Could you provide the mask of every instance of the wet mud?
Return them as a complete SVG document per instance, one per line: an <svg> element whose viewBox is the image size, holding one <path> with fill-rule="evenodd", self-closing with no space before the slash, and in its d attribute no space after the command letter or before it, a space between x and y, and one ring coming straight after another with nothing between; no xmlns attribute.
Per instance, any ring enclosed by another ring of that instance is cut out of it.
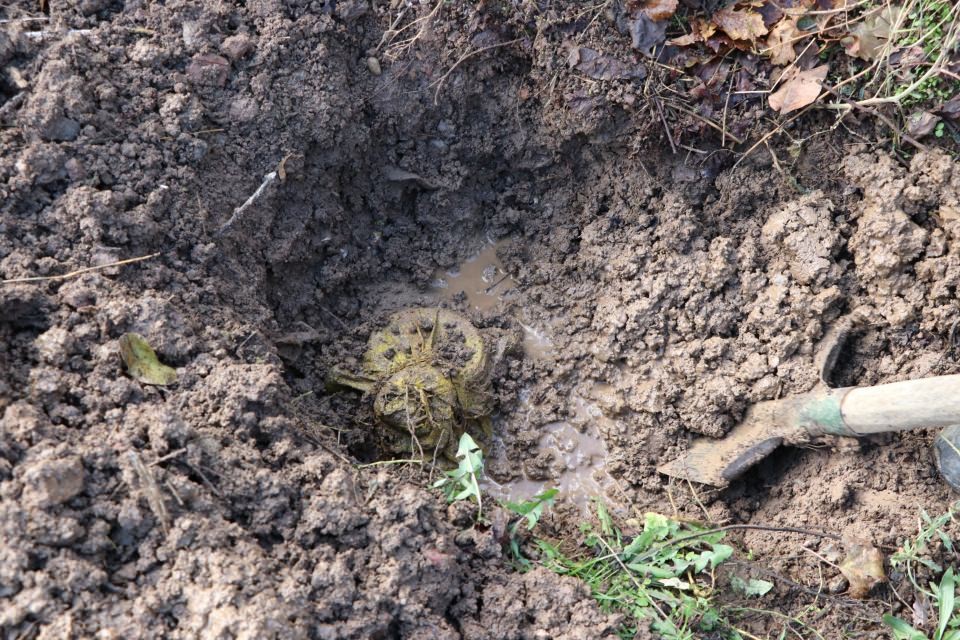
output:
<svg viewBox="0 0 960 640"><path fill-rule="evenodd" d="M486 8L458 7L437 23L424 48L373 73L367 59L390 21L385 9L358 0L307 6L263 1L240 5L73 3L51 8L49 37L2 34L0 56L8 69L0 100L0 280L55 277L0 285L0 625L6 637L612 638L619 620L600 611L583 584L539 570L517 575L504 557L502 522L475 528L470 504L446 505L426 467L369 464L382 459L369 396L325 387L333 369L358 370L368 338L401 308L441 306L462 312L499 346L492 378L495 430L487 461L490 494L520 499L551 485L564 496L544 522L546 535L575 534L593 494L600 493L627 520L651 509L711 523L760 523L855 533L890 546L913 531L918 508L941 512L954 497L936 475L927 431L807 449L782 448L723 492L670 482L655 467L685 450L692 437L723 437L751 403L810 390L820 379L815 347L836 322L854 312L862 319L837 357L833 385L869 384L955 372L956 287L960 279L960 168L944 154L921 154L905 165L874 149L830 136L814 138L783 167L761 153L739 162L722 148L675 157L630 113L598 94L587 111L581 78L556 72L560 38L537 38L456 64L476 42L510 42L516 19ZM817 586L821 568L808 554L783 552L811 541L801 535L751 531L734 539L759 562L791 580ZM180 377L173 388L143 386L124 374L116 342L128 330L142 334ZM806 595L779 584L783 607L804 606ZM850 621L830 608L837 629Z"/></svg>

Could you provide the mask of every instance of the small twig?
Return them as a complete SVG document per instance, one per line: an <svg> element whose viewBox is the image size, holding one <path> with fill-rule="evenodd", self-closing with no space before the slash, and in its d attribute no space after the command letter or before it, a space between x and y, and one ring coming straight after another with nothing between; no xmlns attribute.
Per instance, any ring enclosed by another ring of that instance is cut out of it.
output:
<svg viewBox="0 0 960 640"><path fill-rule="evenodd" d="M318 439L315 439L315 443L329 453L348 465L354 465L355 463L341 453L337 451L328 445ZM339 440L339 430L338 433L337 431Z"/></svg>
<svg viewBox="0 0 960 640"><path fill-rule="evenodd" d="M328 315L339 324L342 329L347 330L350 329L345 322L332 312L325 307L321 306L320 305L319 309Z"/></svg>
<svg viewBox="0 0 960 640"><path fill-rule="evenodd" d="M6 19L0 20L0 24L11 24L23 22L44 22L49 21L49 17L43 16L45 17L30 17L11 19Z"/></svg>
<svg viewBox="0 0 960 640"><path fill-rule="evenodd" d="M715 525L715 522L701 500L700 500L698 492L689 478L685 478L686 483L696 503L704 514L707 520L711 525Z"/></svg>
<svg viewBox="0 0 960 640"><path fill-rule="evenodd" d="M653 101L656 107L662 123L670 146L674 155L677 155L677 149L675 145L666 120L659 100L655 98Z"/></svg>
<svg viewBox="0 0 960 640"><path fill-rule="evenodd" d="M0 284L14 284L63 280L78 276L87 273L118 266L122 266L151 259L162 255L162 251L152 254L123 260L101 265L79 269L62 275L29 277L17 278L0 281Z"/></svg>
<svg viewBox="0 0 960 640"><path fill-rule="evenodd" d="M187 466L198 475L211 492L219 498L223 498L222 494L213 484L209 479L198 466L192 465L194 464L187 463Z"/></svg>
<svg viewBox="0 0 960 640"><path fill-rule="evenodd" d="M379 466L384 466L396 464L417 464L421 466L426 462L422 459L419 460L415 459L395 459L393 460L387 460L355 465L355 469L362 469Z"/></svg>
<svg viewBox="0 0 960 640"><path fill-rule="evenodd" d="M694 111L690 110L671 99L670 103L672 107L687 114L688 115L701 121L705 124L721 133L724 133L724 128L712 120L699 114ZM743 140L733 134L729 131L725 131L725 138L729 138L738 144L743 144Z"/></svg>
<svg viewBox="0 0 960 640"><path fill-rule="evenodd" d="M731 170L736 168L744 160L751 155L753 151L757 149L760 145L764 144L771 138L778 133L783 131L785 127L806 113L812 107L808 106L798 111L787 120L778 124L775 128L765 134L745 152L734 164Z"/></svg>
<svg viewBox="0 0 960 640"><path fill-rule="evenodd" d="M811 549L802 545L801 549L815 556L819 560L824 563L840 571L843 571L838 565L830 561L823 556L812 549Z"/></svg>
<svg viewBox="0 0 960 640"><path fill-rule="evenodd" d="M735 63L733 73L731 73L727 89L727 95L726 95L722 117L721 147L725 147L725 145L727 134L727 121L731 91L734 79L738 71L738 67Z"/></svg>
<svg viewBox="0 0 960 640"><path fill-rule="evenodd" d="M231 217L218 230L214 235L218 236L222 235L233 226L244 212L254 204L271 184L278 179L278 174L276 170L265 175L263 181L253 194L241 205L235 209Z"/></svg>
<svg viewBox="0 0 960 640"><path fill-rule="evenodd" d="M512 40L494 44L471 51L462 55L453 65L450 69L446 72L436 81L430 84L428 88L436 85L434 100L434 104L437 105L440 91L447 78L464 62L468 59L483 52L502 47L511 45L521 41L523 38L517 38Z"/></svg>
<svg viewBox="0 0 960 640"><path fill-rule="evenodd" d="M777 157L774 151L770 146L768 142L764 142L765 145L770 155L774 165L777 171L786 179L787 175L781 166Z"/></svg>
<svg viewBox="0 0 960 640"><path fill-rule="evenodd" d="M187 451L187 448L181 448L158 458L152 462L151 462L149 466L154 466L159 464L174 457L178 456Z"/></svg>
<svg viewBox="0 0 960 640"><path fill-rule="evenodd" d="M690 540L726 531L739 530L755 530L785 533L793 533L814 536L833 540L837 541L841 541L841 537L835 534L824 532L820 532L798 528L790 527L783 527L753 524L731 524L705 530L670 540L657 548L675 545Z"/></svg>
<svg viewBox="0 0 960 640"><path fill-rule="evenodd" d="M890 128L894 132L916 148L921 151L928 151L927 147L902 131L885 115L874 109L869 108L868 101L855 102L842 95L834 89L822 84L822 88L830 93L840 100L851 109L859 110L880 120ZM837 105L824 105L828 108Z"/></svg>
<svg viewBox="0 0 960 640"><path fill-rule="evenodd" d="M185 503L170 481L165 479L164 484L176 500L181 507L185 507Z"/></svg>
<svg viewBox="0 0 960 640"><path fill-rule="evenodd" d="M152 470L144 464L138 454L132 450L127 452L127 456L132 468L138 479L139 487L132 487L140 490L144 495L151 510L158 520L164 533L169 533L170 527L170 518Z"/></svg>
<svg viewBox="0 0 960 640"><path fill-rule="evenodd" d="M22 32L23 36L31 40L37 41L41 41L47 38L55 36L84 35L90 34L94 30L88 29L72 29L67 31L42 30L40 31L26 31Z"/></svg>
<svg viewBox="0 0 960 640"><path fill-rule="evenodd" d="M494 289L499 285L510 277L510 274L505 274L499 279L484 290L484 295L489 295L492 291Z"/></svg>

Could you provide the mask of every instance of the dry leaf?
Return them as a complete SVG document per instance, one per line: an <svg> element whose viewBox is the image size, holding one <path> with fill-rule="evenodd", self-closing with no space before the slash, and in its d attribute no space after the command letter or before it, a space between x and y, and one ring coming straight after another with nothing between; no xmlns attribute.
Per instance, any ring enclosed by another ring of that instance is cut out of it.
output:
<svg viewBox="0 0 960 640"><path fill-rule="evenodd" d="M126 333L119 340L120 353L130 375L135 379L145 384L160 385L168 385L174 383L177 377L174 369L160 363L154 351L146 340L137 333Z"/></svg>
<svg viewBox="0 0 960 640"><path fill-rule="evenodd" d="M632 47L644 53L649 55L653 49L664 42L667 24L664 22L656 22L641 12L637 12L632 20L628 22L632 41Z"/></svg>
<svg viewBox="0 0 960 640"><path fill-rule="evenodd" d="M790 18L786 18L774 26L771 30L766 42L771 58L772 65L785 65L793 62L796 58L794 46L800 33L796 24L796 19Z"/></svg>
<svg viewBox="0 0 960 640"><path fill-rule="evenodd" d="M940 118L932 113L925 111L920 112L916 112L910 115L907 120L907 132L912 136L918 139L931 133L939 122Z"/></svg>
<svg viewBox="0 0 960 640"><path fill-rule="evenodd" d="M960 94L958 94L949 99L939 110L942 115L947 118L952 120L960 118Z"/></svg>
<svg viewBox="0 0 960 640"><path fill-rule="evenodd" d="M768 33L767 29L760 14L749 10L740 11L728 8L724 8L714 13L712 20L718 27L734 40L752 41Z"/></svg>
<svg viewBox="0 0 960 640"><path fill-rule="evenodd" d="M868 61L874 60L879 56L890 41L892 27L898 20L901 7L887 6L882 9L870 15L850 29L850 34L840 40L848 55Z"/></svg>
<svg viewBox="0 0 960 640"><path fill-rule="evenodd" d="M840 567L840 571L847 579L850 585L849 594L852 598L861 599L866 597L874 586L886 580L883 564L883 557L879 550L868 543L855 540L845 540L844 545L847 550L847 555Z"/></svg>
<svg viewBox="0 0 960 640"><path fill-rule="evenodd" d="M777 91L769 96L769 104L772 109L783 114L802 108L814 102L821 92L821 83L825 78L830 65L822 65L803 72L794 69L790 76Z"/></svg>
<svg viewBox="0 0 960 640"><path fill-rule="evenodd" d="M691 33L686 35L671 39L668 43L681 47L704 41L713 36L716 31L716 25L699 18L691 21Z"/></svg>
<svg viewBox="0 0 960 640"><path fill-rule="evenodd" d="M678 0L646 0L638 4L637 8L653 21L660 21L668 19L673 16L677 8Z"/></svg>
<svg viewBox="0 0 960 640"><path fill-rule="evenodd" d="M668 41L668 43L679 47L684 47L692 45L701 40L701 38L694 33L690 33L685 35L674 38Z"/></svg>

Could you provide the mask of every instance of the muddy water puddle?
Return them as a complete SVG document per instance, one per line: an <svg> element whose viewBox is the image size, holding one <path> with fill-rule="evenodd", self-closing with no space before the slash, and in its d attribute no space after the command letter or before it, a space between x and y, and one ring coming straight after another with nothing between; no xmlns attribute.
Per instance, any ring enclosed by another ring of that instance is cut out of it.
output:
<svg viewBox="0 0 960 640"><path fill-rule="evenodd" d="M544 425L536 453L550 453L554 459L553 469L560 470L556 477L544 480L530 478L524 470L517 479L499 483L487 477L485 490L497 499L518 502L525 501L551 488L559 489L558 499L577 504L585 514L592 510L591 500L598 496L608 499L608 493L614 483L604 469L607 453L606 446L600 433L600 427L605 421L609 422L597 405L574 395L571 400L575 414L571 420L554 422Z"/></svg>
<svg viewBox="0 0 960 640"><path fill-rule="evenodd" d="M466 297L467 304L476 311L485 312L495 310L500 303L511 300L519 294L515 282L498 257L496 252L510 239L504 239L496 242L488 241L479 251L454 269L437 271L430 287L438 295L439 299L451 301L462 292ZM546 325L534 318L528 317L521 312L521 317L517 319L523 330L523 347L526 355L534 359L547 360L552 357L553 343Z"/></svg>
<svg viewBox="0 0 960 640"><path fill-rule="evenodd" d="M551 468L553 478L533 479L524 471L515 479L500 484L488 476L485 481L485 489L493 496L501 500L524 501L553 487L560 491L558 498L576 504L586 513L592 508L591 501L595 496L605 496L613 481L604 470L607 452L600 429L606 419L600 407L606 385L595 385L584 397L598 399L599 403L574 395L569 399L574 415L567 421L552 422L543 426L537 449L537 455L548 453L552 458ZM550 333L550 323L536 316L521 304L509 305L519 300L522 293L497 255L498 251L510 239L504 239L496 242L486 241L478 252L453 269L437 271L431 286L431 293L439 300L452 301L463 292L468 306L480 313L495 312L499 309L511 314L523 330L522 342L526 358L543 361L552 360L554 346ZM521 407L510 420L527 420L532 407L526 393L521 395ZM494 446L491 455L506 455L503 446ZM511 461L510 467L524 466L518 461Z"/></svg>
<svg viewBox="0 0 960 640"><path fill-rule="evenodd" d="M515 283L497 256L497 250L506 242L502 240L494 243L489 243L477 254L469 258L456 268L451 270L438 272L431 287L439 291L442 298L449 300L461 292L465 294L468 304L474 309L482 312L491 310L511 292L515 289Z"/></svg>

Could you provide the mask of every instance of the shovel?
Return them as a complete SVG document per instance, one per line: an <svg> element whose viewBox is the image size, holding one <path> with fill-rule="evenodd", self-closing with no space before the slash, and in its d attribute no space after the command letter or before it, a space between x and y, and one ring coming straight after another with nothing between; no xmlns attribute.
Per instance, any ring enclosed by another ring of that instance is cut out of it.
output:
<svg viewBox="0 0 960 640"><path fill-rule="evenodd" d="M793 445L809 443L817 437L827 435L859 437L880 433L945 426L960 423L960 375L949 375L866 387L831 388L820 387L808 393L778 400L760 402L749 408L743 420L722 439L700 438L681 457L658 468L660 473L722 488L783 444Z"/></svg>

